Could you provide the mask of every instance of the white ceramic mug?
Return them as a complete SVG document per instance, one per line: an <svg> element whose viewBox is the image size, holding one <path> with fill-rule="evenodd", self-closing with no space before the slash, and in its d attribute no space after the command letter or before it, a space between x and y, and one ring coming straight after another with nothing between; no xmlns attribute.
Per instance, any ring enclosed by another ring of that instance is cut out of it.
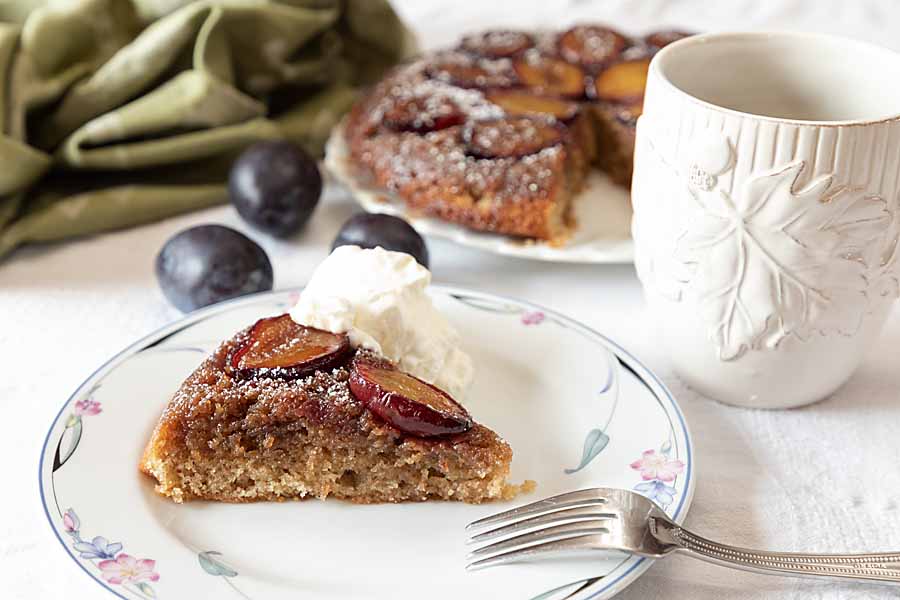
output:
<svg viewBox="0 0 900 600"><path fill-rule="evenodd" d="M898 240L900 200L900 54L860 42L831 36L789 33L729 33L696 36L674 43L658 53L651 62L643 115L638 124L633 186L635 259L651 310L677 373L694 389L723 402L751 407L784 408L806 404L826 397L849 378L880 331L898 293Z"/></svg>

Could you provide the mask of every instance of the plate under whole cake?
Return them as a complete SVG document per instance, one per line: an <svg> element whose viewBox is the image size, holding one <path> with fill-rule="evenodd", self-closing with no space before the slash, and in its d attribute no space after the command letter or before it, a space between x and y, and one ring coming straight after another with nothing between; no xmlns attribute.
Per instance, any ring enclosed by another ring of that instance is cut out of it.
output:
<svg viewBox="0 0 900 600"><path fill-rule="evenodd" d="M388 191L373 186L357 173L350 163L342 124L334 129L327 143L324 163L330 175L347 189L365 211L375 213L383 213L401 217L408 221L422 234L450 240L461 245L503 255L535 260L565 263L623 264L633 262L633 244L630 231L632 212L628 190L612 182L606 174L593 170L586 179L583 190L577 193L572 200L573 231L562 244L539 240L521 239L499 234L477 231L452 223L415 213L400 198Z"/></svg>

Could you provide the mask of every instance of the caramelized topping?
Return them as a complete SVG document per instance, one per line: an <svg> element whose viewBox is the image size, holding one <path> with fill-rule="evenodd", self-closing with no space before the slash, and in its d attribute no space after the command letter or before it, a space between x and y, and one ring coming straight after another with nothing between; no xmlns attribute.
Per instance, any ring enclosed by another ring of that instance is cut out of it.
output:
<svg viewBox="0 0 900 600"><path fill-rule="evenodd" d="M447 53L437 58L435 62L426 68L426 72L431 78L465 88L509 87L517 83L516 76L508 60L504 59L494 61L476 58L460 53Z"/></svg>
<svg viewBox="0 0 900 600"><path fill-rule="evenodd" d="M261 319L254 324L243 343L232 356L230 364L241 376L251 376L261 374L284 378L296 378L308 375L317 370L329 369L339 365L349 357L352 351L346 335L332 333L298 324L287 314Z"/></svg>
<svg viewBox="0 0 900 600"><path fill-rule="evenodd" d="M524 116L511 116L504 118L469 122L463 132L463 137L469 154L483 158L497 158L520 157L536 153L543 149L560 143L564 136L564 128L555 119Z"/></svg>
<svg viewBox="0 0 900 600"><path fill-rule="evenodd" d="M461 48L467 51L489 58L508 58L520 53L534 45L534 39L529 35L520 31L502 30L491 30L480 33L466 36L462 39Z"/></svg>
<svg viewBox="0 0 900 600"><path fill-rule="evenodd" d="M465 120L465 115L456 103L445 96L435 95L431 96L408 96L404 98L398 98L384 111L383 121L386 126L397 131L413 131L419 133L426 133L462 124Z"/></svg>
<svg viewBox="0 0 900 600"><path fill-rule="evenodd" d="M557 43L559 53L565 60L593 68L599 67L617 59L621 54L628 44L627 39L621 34L612 29L603 26L593 25L580 25L570 29L560 36Z"/></svg>

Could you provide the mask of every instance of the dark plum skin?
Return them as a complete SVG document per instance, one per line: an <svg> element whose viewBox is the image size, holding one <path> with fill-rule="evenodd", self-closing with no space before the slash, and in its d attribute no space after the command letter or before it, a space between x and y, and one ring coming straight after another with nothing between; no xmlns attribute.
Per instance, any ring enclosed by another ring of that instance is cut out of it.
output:
<svg viewBox="0 0 900 600"><path fill-rule="evenodd" d="M407 253L414 257L420 265L429 268L429 255L425 241L411 225L402 219L391 215L371 213L360 213L347 220L341 228L332 244L332 250L342 245L354 245L364 248L371 249L379 246L387 250Z"/></svg>
<svg viewBox="0 0 900 600"><path fill-rule="evenodd" d="M473 422L468 412L450 396L438 388L406 373L399 371L392 365L383 361L358 356L352 361L348 382L352 395L371 411L396 428L408 434L420 437L446 436L465 432L472 427Z"/></svg>
<svg viewBox="0 0 900 600"><path fill-rule="evenodd" d="M279 316L260 319L251 328L243 344L231 357L230 363L239 376L249 378L257 375L285 379L297 379L311 374L318 370L329 370L346 362L353 353L348 337L344 334L337 334L301 325L293 321L288 313Z"/></svg>
<svg viewBox="0 0 900 600"><path fill-rule="evenodd" d="M288 141L264 141L252 145L241 154L232 166L229 177L229 196L238 213L250 224L277 237L286 237L298 232L309 219L317 205L322 191L322 179L315 161L300 147Z"/></svg>
<svg viewBox="0 0 900 600"><path fill-rule="evenodd" d="M273 286L273 270L267 255L259 245L238 231L219 225L203 225L186 229L169 239L156 257L155 272L162 292L173 305L185 313L221 301L252 293L271 290Z"/></svg>

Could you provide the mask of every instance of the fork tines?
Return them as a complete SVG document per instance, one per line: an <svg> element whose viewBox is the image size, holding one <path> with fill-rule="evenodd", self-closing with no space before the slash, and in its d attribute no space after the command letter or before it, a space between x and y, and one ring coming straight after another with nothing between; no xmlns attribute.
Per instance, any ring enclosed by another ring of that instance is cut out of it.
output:
<svg viewBox="0 0 900 600"><path fill-rule="evenodd" d="M518 560L539 554L584 549L584 544L609 534L609 525L618 515L603 508L607 501L597 490L587 489L558 495L473 522L466 527L470 534L467 544L477 544L500 538L505 538L470 552L467 557L467 569L477 569Z"/></svg>
<svg viewBox="0 0 900 600"><path fill-rule="evenodd" d="M548 512L575 506L605 504L608 500L600 494L597 489L586 489L577 491L564 493L477 520L467 525L466 529L470 531L480 529L492 525L522 518L535 514Z"/></svg>

